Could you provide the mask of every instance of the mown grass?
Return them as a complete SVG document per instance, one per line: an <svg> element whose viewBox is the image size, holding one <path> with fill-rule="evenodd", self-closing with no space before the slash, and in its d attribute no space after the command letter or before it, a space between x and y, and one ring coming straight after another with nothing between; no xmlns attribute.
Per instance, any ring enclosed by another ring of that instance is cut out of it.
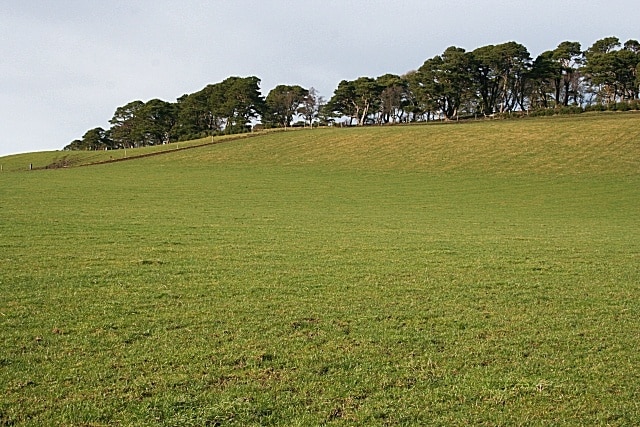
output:
<svg viewBox="0 0 640 427"><path fill-rule="evenodd" d="M640 284L640 154L636 115L573 118L569 119L281 133L131 161L89 167L0 174L0 425L634 425L640 422L639 290Z"/></svg>

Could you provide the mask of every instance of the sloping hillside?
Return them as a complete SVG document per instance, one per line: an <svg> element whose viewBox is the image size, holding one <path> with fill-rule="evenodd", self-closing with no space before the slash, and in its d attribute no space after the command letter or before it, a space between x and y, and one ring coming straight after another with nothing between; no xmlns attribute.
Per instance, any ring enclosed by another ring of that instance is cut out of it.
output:
<svg viewBox="0 0 640 427"><path fill-rule="evenodd" d="M638 114L407 126L286 131L185 150L172 149L165 154L91 166L0 173L0 425L347 425L557 425L640 425L640 354L637 350L640 327L640 164Z"/></svg>
<svg viewBox="0 0 640 427"><path fill-rule="evenodd" d="M211 138L200 140L140 149L94 152L53 152L31 153L0 158L3 171L27 171L31 166L35 169L78 166L126 159L135 160L152 154L163 154L157 162L216 162L251 164L310 165L324 165L336 168L445 172L464 171L505 174L535 173L540 174L610 174L636 174L640 168L640 113L604 114L497 121L474 121L462 123L437 123L402 126L292 130L251 135L256 138L247 139L237 136L215 137L216 147L210 147ZM180 149L203 146L207 147L184 151Z"/></svg>
<svg viewBox="0 0 640 427"><path fill-rule="evenodd" d="M461 123L339 129L324 129L267 134L261 137L174 156L175 160L251 164L310 165L352 169L445 172L462 171L507 174L535 173L540 174L636 174L640 169L640 114L627 114L495 121L484 121Z"/></svg>

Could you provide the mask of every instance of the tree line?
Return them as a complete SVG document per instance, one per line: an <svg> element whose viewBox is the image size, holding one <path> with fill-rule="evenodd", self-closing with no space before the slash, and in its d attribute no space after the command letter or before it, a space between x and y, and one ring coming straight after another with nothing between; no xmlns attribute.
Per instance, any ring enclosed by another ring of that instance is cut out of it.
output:
<svg viewBox="0 0 640 427"><path fill-rule="evenodd" d="M417 69L401 75L387 74L376 78L364 77L340 82L328 102L313 87L306 89L297 85L278 85L263 98L258 77L230 77L219 83L208 85L200 91L182 96L172 103L156 99L145 102L137 100L117 108L111 120L109 130L98 127L87 131L82 138L71 142L64 150L90 150L130 148L161 144L215 135L248 132L254 127L269 128L296 126L330 125L338 122L349 125L381 124L454 119L483 116L509 115L515 112L538 115L610 109L623 110L640 108L640 42L631 39L623 43L616 37L605 37L583 51L580 42L563 41L554 49L542 53L533 59L524 45L514 42L483 46L471 51L452 45L441 54L427 60Z"/></svg>

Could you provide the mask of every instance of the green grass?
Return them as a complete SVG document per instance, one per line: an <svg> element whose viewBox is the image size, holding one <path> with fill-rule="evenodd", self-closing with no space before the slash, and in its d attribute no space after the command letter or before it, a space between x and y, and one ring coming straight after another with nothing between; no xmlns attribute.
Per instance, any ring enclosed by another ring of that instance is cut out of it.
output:
<svg viewBox="0 0 640 427"><path fill-rule="evenodd" d="M0 425L553 425L637 425L640 421L640 302L640 139L637 114L443 125L287 132L129 161L87 167L0 174Z"/></svg>
<svg viewBox="0 0 640 427"><path fill-rule="evenodd" d="M204 138L200 139L131 149L86 151L47 151L19 154L0 157L1 172L13 172L86 166L126 160L134 160L139 158L161 154L172 154L176 151L211 145L211 144L246 138L256 134L236 134Z"/></svg>

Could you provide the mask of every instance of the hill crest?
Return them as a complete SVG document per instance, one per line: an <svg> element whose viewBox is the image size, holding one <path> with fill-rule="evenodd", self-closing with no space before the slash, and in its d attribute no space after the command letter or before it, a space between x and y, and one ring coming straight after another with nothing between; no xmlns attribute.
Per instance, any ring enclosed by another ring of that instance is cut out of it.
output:
<svg viewBox="0 0 640 427"><path fill-rule="evenodd" d="M618 113L515 120L473 121L465 123L353 128L328 128L257 133L204 139L139 149L85 152L58 151L22 154L0 158L3 172L92 165L128 160L188 163L213 163L370 169L374 171L412 171L435 172L470 171L503 174L537 173L546 174L636 174L640 169L640 113Z"/></svg>

